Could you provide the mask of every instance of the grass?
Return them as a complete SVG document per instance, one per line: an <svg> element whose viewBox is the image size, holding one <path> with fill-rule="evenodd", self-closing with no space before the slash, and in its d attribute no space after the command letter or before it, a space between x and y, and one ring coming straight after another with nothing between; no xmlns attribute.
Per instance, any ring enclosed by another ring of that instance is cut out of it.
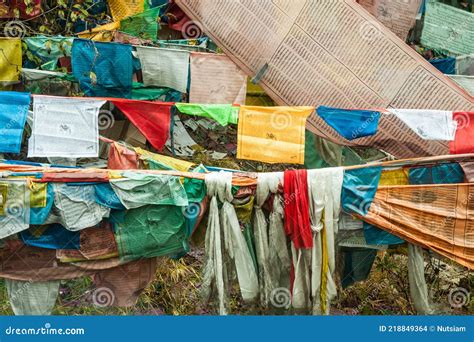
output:
<svg viewBox="0 0 474 342"><path fill-rule="evenodd" d="M194 253L179 260L161 259L156 274L156 278L141 295L135 306L128 308L119 308L111 307L101 308L93 305L92 300L93 285L89 277L66 282L61 285L61 291L52 314L61 315L199 315L216 314L213 308L202 303L199 290L201 282L200 273L202 265L202 253ZM337 298L332 304L332 314L347 315L411 315L416 314L409 295L407 263L407 256L402 253L385 252L379 254L368 279L343 290L339 289ZM461 286L471 292L474 287L474 274L452 264L439 261L429 261L426 267L426 275L431 295L438 314L474 315L474 297L464 307L452 308L448 300L451 289ZM266 312L256 306L243 304L239 297L237 288L235 288L230 299L231 314L275 314L275 312ZM0 283L0 314L5 315L12 315L3 279Z"/></svg>

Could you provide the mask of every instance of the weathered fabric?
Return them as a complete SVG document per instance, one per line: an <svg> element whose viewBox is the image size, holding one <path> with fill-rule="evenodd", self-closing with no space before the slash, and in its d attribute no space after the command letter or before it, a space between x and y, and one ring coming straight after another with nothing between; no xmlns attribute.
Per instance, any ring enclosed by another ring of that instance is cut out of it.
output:
<svg viewBox="0 0 474 342"><path fill-rule="evenodd" d="M454 141L450 142L449 146L450 154L474 153L474 143L472 139L474 132L474 112L455 112L453 115L454 120L458 121L458 128L457 128Z"/></svg>
<svg viewBox="0 0 474 342"><path fill-rule="evenodd" d="M0 48L2 52L0 55L0 82L4 82L15 83L18 81L22 66L22 56L21 39L4 38L0 38Z"/></svg>
<svg viewBox="0 0 474 342"><path fill-rule="evenodd" d="M119 21L125 18L142 12L145 8L145 0L128 1L126 0L109 0L108 3L113 17L115 21Z"/></svg>
<svg viewBox="0 0 474 342"><path fill-rule="evenodd" d="M358 215L365 221L376 226L409 242L428 248L469 268L474 269L474 237L471 211L474 192L470 184L446 184L402 186L380 186L377 191L366 215Z"/></svg>
<svg viewBox="0 0 474 342"><path fill-rule="evenodd" d="M14 241L17 243L12 243L0 250L0 277L8 279L27 281L38 281L63 280L76 278L91 274L89 270L68 264L58 263L55 250L33 247L24 245L21 241Z"/></svg>
<svg viewBox="0 0 474 342"><path fill-rule="evenodd" d="M62 262L76 262L107 259L119 256L118 255L118 250L111 224L108 222L102 222L102 223L94 227L87 228L80 231L80 249L74 250L58 249L56 252L56 257Z"/></svg>
<svg viewBox="0 0 474 342"><path fill-rule="evenodd" d="M283 173L270 173L272 174L267 174L269 186L269 190L273 197L271 208L268 220L268 237L269 241L268 244L269 248L268 255L270 268L271 284L277 288L281 288L290 289L290 274L292 261L291 260L287 239L284 228L284 210L283 206L284 202L283 197L279 191L279 184L283 184Z"/></svg>
<svg viewBox="0 0 474 342"><path fill-rule="evenodd" d="M2 180L0 183L0 239L13 235L29 228L30 202L30 192L26 182L17 180Z"/></svg>
<svg viewBox="0 0 474 342"><path fill-rule="evenodd" d="M426 47L434 49L448 51L454 54L470 54L474 53L474 14L470 12L440 2L428 1L426 5L426 11L422 36L421 37L421 43Z"/></svg>
<svg viewBox="0 0 474 342"><path fill-rule="evenodd" d="M149 152L140 148L135 148L135 150L142 160L151 159L158 163L165 165L170 169L180 171L189 171L195 164L187 161L174 158L164 155Z"/></svg>
<svg viewBox="0 0 474 342"><path fill-rule="evenodd" d="M189 69L189 52L180 50L146 47L137 47L137 53L142 66L143 82L146 86L168 87L179 91L183 93L187 92Z"/></svg>
<svg viewBox="0 0 474 342"><path fill-rule="evenodd" d="M373 135L377 132L379 120L381 115L379 111L356 110L346 110L321 106L316 109L316 113L330 126L346 139L350 140Z"/></svg>
<svg viewBox="0 0 474 342"><path fill-rule="evenodd" d="M59 294L60 281L33 282L5 279L5 283L7 290L10 304L15 315L50 315L54 307L57 298Z"/></svg>
<svg viewBox="0 0 474 342"><path fill-rule="evenodd" d="M53 186L55 195L54 200L54 205L49 217L47 218L46 223L61 223L67 230L76 231L94 226L101 222L104 217L108 217L110 213L110 209L97 203L95 199L95 190L93 185L70 185L58 183L54 183Z"/></svg>
<svg viewBox="0 0 474 342"><path fill-rule="evenodd" d="M236 104L245 105L246 94L247 90L247 75L242 71L224 54L198 53L191 53L190 60L190 68L191 76L189 102L193 103L212 104Z"/></svg>
<svg viewBox="0 0 474 342"><path fill-rule="evenodd" d="M143 174L131 172L124 173L124 178L110 180L110 184L124 206L128 209L134 209L148 204L159 205L174 205L183 207L188 205L188 199L184 188L180 181L179 177L164 175L157 175Z"/></svg>
<svg viewBox="0 0 474 342"><path fill-rule="evenodd" d="M158 23L159 18L158 18L161 8L156 6L155 8L147 10L141 13L130 16L121 20L120 25L120 31L142 39L148 39L154 41L157 39L158 30L160 27Z"/></svg>
<svg viewBox="0 0 474 342"><path fill-rule="evenodd" d="M270 303L272 291L277 287L273 284L272 271L272 267L279 267L276 265L270 265L270 248L281 248L281 246L269 246L269 229L265 215L262 208L270 193L278 190L279 179L269 174L260 173L258 176L257 186L255 200L255 205L254 222L253 226L256 251L258 268L260 303L262 307L267 308ZM277 227L270 227L270 229L274 229Z"/></svg>
<svg viewBox="0 0 474 342"><path fill-rule="evenodd" d="M30 93L8 92L0 92L0 134L2 138L0 141L0 152L9 153L19 153L20 151L24 128L26 121L30 104Z"/></svg>
<svg viewBox="0 0 474 342"><path fill-rule="evenodd" d="M132 46L123 44L97 42L89 40L79 39L75 39L73 44L72 53L72 70L75 77L79 82L82 91L88 96L106 97L127 98L131 98L132 94L132 77L133 73L132 54Z"/></svg>
<svg viewBox="0 0 474 342"><path fill-rule="evenodd" d="M313 243L311 267L312 272L311 285L311 293L313 300L313 314L329 314L329 304L332 298L336 297L337 291L335 280L335 267L336 269L335 253L336 235L338 231L338 222L340 214L341 204L341 192L344 172L342 168L328 168L317 170L308 170L308 185L310 209L311 223L313 234Z"/></svg>
<svg viewBox="0 0 474 342"><path fill-rule="evenodd" d="M363 168L344 171L344 178L341 197L342 205L343 209L346 213L353 214L357 213L363 216L367 213L377 190L382 171L382 167L369 167L367 168Z"/></svg>
<svg viewBox="0 0 474 342"><path fill-rule="evenodd" d="M295 248L293 243L291 243L292 259L294 274L294 279L292 284L291 303L292 308L298 313L306 313L311 307L311 277L310 273L311 267L311 250Z"/></svg>
<svg viewBox="0 0 474 342"><path fill-rule="evenodd" d="M303 164L304 160L305 134L305 126L307 117L314 111L314 107L262 107L242 106L239 113L237 158L244 159L255 160L270 163L280 163Z"/></svg>
<svg viewBox="0 0 474 342"><path fill-rule="evenodd" d="M423 139L428 140L433 140L450 141L454 140L457 125L455 119L454 121L452 111L421 110L393 109L388 110L400 119Z"/></svg>
<svg viewBox="0 0 474 342"><path fill-rule="evenodd" d="M126 210L124 221L115 223L115 236L118 248L120 259L124 261L136 260L142 258L149 258L159 256L166 256L178 254L189 249L186 239L186 223L183 213L184 209L178 206L166 205L150 205L139 208Z"/></svg>
<svg viewBox="0 0 474 342"><path fill-rule="evenodd" d="M209 211L208 227L206 233L206 258L203 273L203 284L202 288L204 299L209 301L215 292L217 292L219 314L223 315L227 314L226 303L229 289L227 283L232 280L230 271L235 268L242 298L247 302L257 299L258 293L258 279L251 255L239 225L235 210L230 202L234 199L231 191L232 173L222 172L206 174L206 183L208 195L211 199ZM219 214L218 199L223 204Z"/></svg>
<svg viewBox="0 0 474 342"><path fill-rule="evenodd" d="M51 225L46 225L33 227L20 233L20 237L26 245L34 246L42 248L57 249L80 249L80 232L72 232L57 224L53 224Z"/></svg>
<svg viewBox="0 0 474 342"><path fill-rule="evenodd" d="M175 105L178 110L184 114L205 117L212 119L216 121L222 126L226 126L229 124L237 124L239 115L239 107L235 106L231 104L208 104L186 103L176 103Z"/></svg>
<svg viewBox="0 0 474 342"><path fill-rule="evenodd" d="M111 99L112 103L129 119L146 138L154 148L161 151L165 144L169 135L170 127L172 103L130 100L122 99Z"/></svg>
<svg viewBox="0 0 474 342"><path fill-rule="evenodd" d="M57 68L57 60L62 57L71 56L73 40L75 39L71 37L65 37L59 36L55 37L37 36L32 37L25 37L24 40L28 50L33 56L38 57L41 61L41 69L54 70ZM34 68L38 66L34 65L28 65L30 64L24 66ZM25 63L31 63L29 60Z"/></svg>
<svg viewBox="0 0 474 342"><path fill-rule="evenodd" d="M129 169L138 169L138 156L135 151L129 149L117 143L118 142L114 142L109 145L109 149L107 165L108 169L126 170Z"/></svg>
<svg viewBox="0 0 474 342"><path fill-rule="evenodd" d="M311 231L309 207L308 185L307 170L286 170L284 173L284 182L283 186L284 200L285 224L285 231L292 241L296 249L304 248L305 249L313 248L313 240Z"/></svg>
<svg viewBox="0 0 474 342"><path fill-rule="evenodd" d="M78 35L79 38L88 39L95 41L102 42L108 42L115 41L115 34L120 28L120 22L114 22L103 25L97 26L90 30L79 32Z"/></svg>
<svg viewBox="0 0 474 342"><path fill-rule="evenodd" d="M149 258L131 262L105 270L100 271L93 276L93 280L96 288L93 294L96 304L103 306L126 307L134 306L143 290L154 280L157 266L157 258Z"/></svg>
<svg viewBox="0 0 474 342"><path fill-rule="evenodd" d="M66 98L43 96L35 96L33 103L33 121L32 134L29 140L28 149L28 157L67 157L71 158L86 157L98 157L99 139L98 117L100 108L105 102L99 100Z"/></svg>
<svg viewBox="0 0 474 342"><path fill-rule="evenodd" d="M39 183L31 182L29 186L30 192L30 224L35 225L40 225L44 223L48 216L50 212L54 202L54 191L53 187L51 183Z"/></svg>
<svg viewBox="0 0 474 342"><path fill-rule="evenodd" d="M433 310L430 305L428 290L425 278L424 269L423 249L420 247L412 244L408 244L408 274L410 290L410 294L416 310L419 315L426 315L433 314Z"/></svg>

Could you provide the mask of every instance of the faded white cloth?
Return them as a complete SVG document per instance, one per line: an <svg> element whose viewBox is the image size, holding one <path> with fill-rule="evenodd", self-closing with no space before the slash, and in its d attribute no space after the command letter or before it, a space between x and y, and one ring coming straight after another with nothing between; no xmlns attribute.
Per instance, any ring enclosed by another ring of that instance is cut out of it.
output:
<svg viewBox="0 0 474 342"><path fill-rule="evenodd" d="M273 292L277 289L290 289L290 276L292 262L288 248L288 244L286 234L284 228L284 215L283 200L281 195L278 190L279 183L283 185L283 173L272 173L266 176L270 178L268 182L270 192L273 194L273 202L272 209L269 216L269 227L268 231L269 247L268 257L270 268L271 282L274 287Z"/></svg>
<svg viewBox="0 0 474 342"><path fill-rule="evenodd" d="M474 96L474 76L454 75L446 75L469 93L472 96Z"/></svg>
<svg viewBox="0 0 474 342"><path fill-rule="evenodd" d="M189 72L189 52L181 50L147 47L137 47L137 54L141 62L143 78L143 82L145 86L149 86L168 87L179 91L183 93L187 93L187 88Z"/></svg>
<svg viewBox="0 0 474 342"><path fill-rule="evenodd" d="M457 126L457 124L453 117L452 111L428 110L406 109L389 109L390 113L395 115L401 120L418 135L423 139L428 140L435 140L450 141L454 140Z"/></svg>
<svg viewBox="0 0 474 342"><path fill-rule="evenodd" d="M272 272L273 267L281 267L278 264L274 265L270 265L270 248L275 249L284 247L286 250L286 246L274 246L269 244L269 229L265 215L262 208L270 193L276 193L278 189L279 179L274 173L260 173L258 177L254 209L255 207L254 226L254 235L258 268L259 290L260 296L260 303L262 307L267 308L272 299L272 291L278 287L273 281ZM270 226L271 231L278 228L274 226Z"/></svg>
<svg viewBox="0 0 474 342"><path fill-rule="evenodd" d="M28 151L28 157L65 157L69 158L90 157L98 157L99 145L99 140L98 117L100 108L106 101L90 99L81 99L65 98L45 96L35 96L33 103L33 119L32 134L29 140Z"/></svg>
<svg viewBox="0 0 474 342"><path fill-rule="evenodd" d="M227 56L223 54L207 53L191 53L190 60L190 64L191 76L189 102L192 103L215 104L223 104L231 103L245 105L247 89L247 75Z"/></svg>
<svg viewBox="0 0 474 342"><path fill-rule="evenodd" d="M203 277L204 298L209 299L212 294L212 290L216 287L219 301L219 314L223 315L227 313L226 304L226 280L230 280L231 268L235 269L243 301L250 302L256 300L258 296L258 278L252 258L241 230L235 210L231 203L233 199L232 192L232 173L221 171L221 172L207 174L205 179L208 195L211 199L208 224L206 235L206 259ZM222 208L218 211L217 198L222 204ZM223 262L229 260L229 264Z"/></svg>
<svg viewBox="0 0 474 342"><path fill-rule="evenodd" d="M54 204L49 216L47 218L45 224L58 223L62 224L65 228L72 231L76 231L95 226L101 222L105 217L109 217L110 209L95 202L95 189L93 185L77 186L72 186L60 183L53 183L54 195Z"/></svg>
<svg viewBox="0 0 474 342"><path fill-rule="evenodd" d="M60 281L33 282L27 281L21 281L5 279L5 283L7 290L11 307L15 315L50 315L54 307L59 291Z"/></svg>
<svg viewBox="0 0 474 342"><path fill-rule="evenodd" d="M12 180L2 180L0 183L0 239L2 239L20 232L29 228L30 206L30 191L26 181Z"/></svg>
<svg viewBox="0 0 474 342"><path fill-rule="evenodd" d="M341 192L343 180L343 168L337 167L314 170L308 170L308 185L310 208L311 225L313 232L313 244L311 266L311 295L313 299L313 314L329 314L330 301L337 295L337 290L335 280L335 253L336 235L338 231L338 222L340 214L340 206ZM321 281L323 269L323 249L327 250L328 263L328 267L326 275L327 281L327 288L321 288ZM325 290L326 303L321 303L322 293Z"/></svg>
<svg viewBox="0 0 474 342"><path fill-rule="evenodd" d="M429 301L429 298L427 286L425 278L424 267L423 249L420 247L412 244L408 244L408 270L410 293L412 299L417 313L421 315L429 315L434 313Z"/></svg>
<svg viewBox="0 0 474 342"><path fill-rule="evenodd" d="M311 250L303 249L302 248L298 249L295 248L293 242L291 244L292 257L294 268L294 279L292 291L292 299L291 304L296 313L305 313L311 306L311 275L310 277L312 255Z"/></svg>

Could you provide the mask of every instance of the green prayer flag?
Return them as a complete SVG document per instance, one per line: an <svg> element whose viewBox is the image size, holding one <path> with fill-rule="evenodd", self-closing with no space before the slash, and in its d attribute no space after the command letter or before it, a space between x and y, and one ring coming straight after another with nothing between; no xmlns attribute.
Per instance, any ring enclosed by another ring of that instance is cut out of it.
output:
<svg viewBox="0 0 474 342"><path fill-rule="evenodd" d="M439 2L435 2L431 0L426 3L426 12L423 30L421 38L421 43L426 47L450 52L455 54L466 55L474 53L474 14Z"/></svg>
<svg viewBox="0 0 474 342"><path fill-rule="evenodd" d="M189 249L186 237L186 225L182 207L175 206L155 205L150 205L126 211L124 221L116 223L115 228L115 236L118 248L120 258L125 261L178 254L186 251Z"/></svg>
<svg viewBox="0 0 474 342"><path fill-rule="evenodd" d="M240 108L231 104L202 104L176 103L175 106L180 112L184 114L205 117L210 118L214 120L223 126L227 126L229 123L234 124L238 124L238 116Z"/></svg>
<svg viewBox="0 0 474 342"><path fill-rule="evenodd" d="M141 13L131 16L121 20L120 25L120 29L121 31L130 35L144 39L149 39L155 41L157 40L157 33L159 28L158 19L161 7L157 7L145 11Z"/></svg>

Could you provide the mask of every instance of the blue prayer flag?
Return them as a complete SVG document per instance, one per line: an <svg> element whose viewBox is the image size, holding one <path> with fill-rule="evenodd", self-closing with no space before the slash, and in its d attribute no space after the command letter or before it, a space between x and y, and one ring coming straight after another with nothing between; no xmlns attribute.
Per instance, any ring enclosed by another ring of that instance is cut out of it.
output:
<svg viewBox="0 0 474 342"><path fill-rule="evenodd" d="M316 111L319 116L330 126L346 139L351 140L367 136L372 136L377 132L379 119L380 119L380 112L364 110L349 110L320 106Z"/></svg>
<svg viewBox="0 0 474 342"><path fill-rule="evenodd" d="M9 153L19 153L20 151L22 138L30 103L30 93L10 92L0 92L0 131L2 139L0 139L0 152Z"/></svg>
<svg viewBox="0 0 474 342"><path fill-rule="evenodd" d="M132 79L133 73L132 50L132 46L124 44L96 42L91 40L75 39L73 44L72 53L72 67L74 76L78 79L81 88L87 96L100 97L132 98Z"/></svg>

